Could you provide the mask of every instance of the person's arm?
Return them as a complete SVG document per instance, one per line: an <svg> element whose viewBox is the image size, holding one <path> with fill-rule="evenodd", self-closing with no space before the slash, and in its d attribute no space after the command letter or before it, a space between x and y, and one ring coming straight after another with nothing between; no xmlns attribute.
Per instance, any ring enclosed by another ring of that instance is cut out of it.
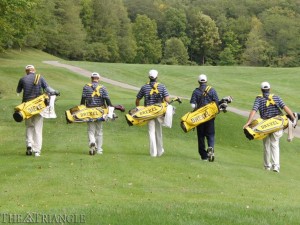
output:
<svg viewBox="0 0 300 225"><path fill-rule="evenodd" d="M295 117L293 113L289 108L288 106L284 106L283 108L285 112L289 115L292 121L296 120L295 119Z"/></svg>
<svg viewBox="0 0 300 225"><path fill-rule="evenodd" d="M244 129L249 126L249 124L253 121L254 115L255 117L256 111L254 110L252 110L249 115L248 119L246 123L243 127L243 129Z"/></svg>
<svg viewBox="0 0 300 225"><path fill-rule="evenodd" d="M138 106L140 105L140 100L142 99L136 98L135 105Z"/></svg>
<svg viewBox="0 0 300 225"><path fill-rule="evenodd" d="M165 98L164 96L164 101L168 103L170 102L170 98L171 97L167 96Z"/></svg>
<svg viewBox="0 0 300 225"><path fill-rule="evenodd" d="M21 93L23 89L23 84L21 78L18 83L18 85L16 89L17 94Z"/></svg>
<svg viewBox="0 0 300 225"><path fill-rule="evenodd" d="M113 107L113 106L110 99L108 98L104 98L105 101L107 106L109 106Z"/></svg>

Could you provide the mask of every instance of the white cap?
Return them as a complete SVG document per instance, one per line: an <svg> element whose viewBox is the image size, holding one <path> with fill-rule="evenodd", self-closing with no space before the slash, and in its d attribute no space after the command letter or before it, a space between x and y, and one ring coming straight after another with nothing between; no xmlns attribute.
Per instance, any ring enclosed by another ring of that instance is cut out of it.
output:
<svg viewBox="0 0 300 225"><path fill-rule="evenodd" d="M208 82L207 81L207 76L205 74L201 74L200 76L199 74L198 81L202 83Z"/></svg>
<svg viewBox="0 0 300 225"><path fill-rule="evenodd" d="M36 68L32 65L27 65L25 68L25 70L29 70L34 69Z"/></svg>
<svg viewBox="0 0 300 225"><path fill-rule="evenodd" d="M270 89L270 84L267 82L262 82L261 85L261 89L265 90Z"/></svg>
<svg viewBox="0 0 300 225"><path fill-rule="evenodd" d="M94 71L91 75L91 78L100 78L100 77L99 73L95 72Z"/></svg>
<svg viewBox="0 0 300 225"><path fill-rule="evenodd" d="M157 78L158 74L158 71L153 69L149 71L149 78L153 79Z"/></svg>

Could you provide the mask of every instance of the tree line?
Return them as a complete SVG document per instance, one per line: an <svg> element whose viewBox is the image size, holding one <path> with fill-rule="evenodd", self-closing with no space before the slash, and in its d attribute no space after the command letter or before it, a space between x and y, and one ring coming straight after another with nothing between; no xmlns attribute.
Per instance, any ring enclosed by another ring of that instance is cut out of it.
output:
<svg viewBox="0 0 300 225"><path fill-rule="evenodd" d="M100 62L113 62L147 64L212 65L235 65L293 67L300 66L300 2L295 0L173 0L44 0L0 0L0 53L9 49L36 48L57 56L71 60L82 60Z"/></svg>

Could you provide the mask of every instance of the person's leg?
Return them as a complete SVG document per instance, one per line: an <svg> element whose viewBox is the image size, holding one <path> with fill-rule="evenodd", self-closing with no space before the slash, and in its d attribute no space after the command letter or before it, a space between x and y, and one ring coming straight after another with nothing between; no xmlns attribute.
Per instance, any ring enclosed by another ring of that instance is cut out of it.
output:
<svg viewBox="0 0 300 225"><path fill-rule="evenodd" d="M263 146L264 152L263 150L264 158L264 165L265 169L270 170L271 168L271 161L270 163L271 159L270 154L271 149L270 145L271 141L270 139L270 135L267 136L267 137L263 139Z"/></svg>
<svg viewBox="0 0 300 225"><path fill-rule="evenodd" d="M102 154L103 152L102 146L103 144L103 125L102 121L96 121L98 122L94 122L96 127L95 134L96 145L97 151L98 154Z"/></svg>
<svg viewBox="0 0 300 225"><path fill-rule="evenodd" d="M156 142L157 156L161 156L164 152L163 143L162 126L160 122L159 123L158 119L155 119L155 130Z"/></svg>
<svg viewBox="0 0 300 225"><path fill-rule="evenodd" d="M215 120L213 119L211 120L206 122L205 125L205 135L207 139L207 141L208 147L212 147L214 150L215 140L215 127L214 122Z"/></svg>
<svg viewBox="0 0 300 225"><path fill-rule="evenodd" d="M283 134L283 130L278 130L280 131L275 132L270 135L270 145L271 161L273 169L275 172L279 172L280 166L280 154L279 141Z"/></svg>
<svg viewBox="0 0 300 225"><path fill-rule="evenodd" d="M96 130L96 126L94 122L87 122L87 129L89 145L89 150L90 148L89 153L90 155L94 155L95 153L96 145L95 141L96 143L95 134Z"/></svg>
<svg viewBox="0 0 300 225"><path fill-rule="evenodd" d="M33 143L32 148L33 152L37 153L36 156L39 156L40 152L41 153L43 137L43 118L40 114L33 116L33 121L32 121L34 126L33 135Z"/></svg>
<svg viewBox="0 0 300 225"><path fill-rule="evenodd" d="M201 124L197 126L197 130L198 146L198 152L202 160L207 160L207 153L205 147L205 137L204 132L205 126L204 128L203 124Z"/></svg>
<svg viewBox="0 0 300 225"><path fill-rule="evenodd" d="M33 122L33 118L32 117L30 118L25 120L26 132L26 144L27 150L29 147L31 151L32 150L33 140L34 126Z"/></svg>
<svg viewBox="0 0 300 225"><path fill-rule="evenodd" d="M157 155L157 147L156 143L155 128L155 120L150 120L148 123L148 130L149 140L150 154L152 157L156 157Z"/></svg>

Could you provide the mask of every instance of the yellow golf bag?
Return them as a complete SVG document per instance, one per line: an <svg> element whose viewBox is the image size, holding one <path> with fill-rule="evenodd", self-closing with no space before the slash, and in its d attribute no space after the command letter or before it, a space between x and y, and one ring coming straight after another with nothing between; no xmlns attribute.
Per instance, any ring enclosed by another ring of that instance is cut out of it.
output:
<svg viewBox="0 0 300 225"><path fill-rule="evenodd" d="M181 117L181 121L180 125L184 132L186 133L188 132L197 126L210 120L216 117L219 112L221 111L226 112L226 109L228 105L229 102L230 104L233 100L231 96L227 96L222 99L218 104L214 101L192 112L189 112L185 114L185 115Z"/></svg>
<svg viewBox="0 0 300 225"><path fill-rule="evenodd" d="M96 107L88 108L84 105L80 105L72 108L66 111L65 112L67 123L89 122L100 121L106 121L109 119L113 119L117 118L117 116L114 112L113 114L114 108L123 112L125 111L124 107L120 105L112 107Z"/></svg>
<svg viewBox="0 0 300 225"><path fill-rule="evenodd" d="M288 126L289 122L289 118L285 115L279 115L275 117L274 117L264 120L260 118L257 119L252 121L250 125L246 128L244 129L244 133L246 137L250 140L256 139L257 140L261 140L271 133L275 132L282 129L286 129Z"/></svg>
<svg viewBox="0 0 300 225"><path fill-rule="evenodd" d="M173 99L170 103L162 102L164 103L158 103L153 105L147 106L139 106L129 111L129 113L125 115L126 120L129 126L133 126L133 125L137 126L141 126L147 124L148 121L165 115L168 105L176 101L180 103L181 103L180 97L179 99L178 97Z"/></svg>
<svg viewBox="0 0 300 225"><path fill-rule="evenodd" d="M33 116L40 113L47 107L48 103L49 96L45 93L34 99L23 103L19 105L14 108L15 112L14 111L13 118L14 118L16 122L20 122L24 120L24 119L28 119Z"/></svg>

